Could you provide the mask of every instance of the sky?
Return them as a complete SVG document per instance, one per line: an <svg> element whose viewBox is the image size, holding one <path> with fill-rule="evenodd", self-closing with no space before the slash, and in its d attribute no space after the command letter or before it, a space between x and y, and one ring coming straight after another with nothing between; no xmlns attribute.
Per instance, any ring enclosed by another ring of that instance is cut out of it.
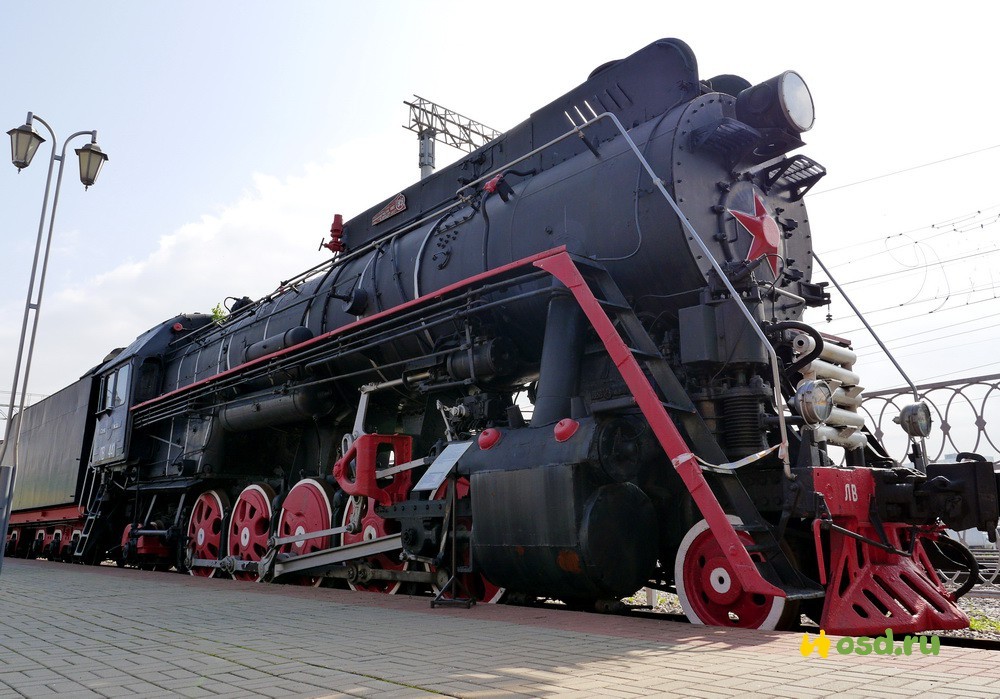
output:
<svg viewBox="0 0 1000 699"><path fill-rule="evenodd" d="M418 179L416 135L402 128L408 114L404 101L418 94L503 131L583 81L592 69L664 37L678 37L693 47L702 77L735 72L755 84L791 68L802 75L812 91L818 117L802 151L829 170L807 198L815 251L891 347L911 380L921 383L1000 373L1000 356L992 349L1000 326L1000 193L993 184L1000 152L996 123L995 29L1000 8L984 3L865 2L787 4L788 12L744 2L528 3L286 1L15 2L0 0L0 58L8 68L0 105L2 131L21 125L29 109L53 126L60 143L73 131L94 129L109 160L95 186L83 191L72 151L88 139L70 141L29 384L30 394L51 395L157 322L181 312L206 312L228 296L262 296L329 253L316 251L336 212L349 218ZM44 187L50 139L27 170L0 166L0 397L7 403ZM806 318L821 330L850 338L862 357L857 369L869 391L904 385L837 293L829 311L814 308ZM459 154L438 145L439 165Z"/></svg>

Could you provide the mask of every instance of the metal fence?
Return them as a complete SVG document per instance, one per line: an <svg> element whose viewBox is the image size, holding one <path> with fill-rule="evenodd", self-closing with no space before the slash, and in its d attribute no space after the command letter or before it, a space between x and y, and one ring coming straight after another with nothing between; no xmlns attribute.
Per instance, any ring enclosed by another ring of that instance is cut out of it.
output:
<svg viewBox="0 0 1000 699"><path fill-rule="evenodd" d="M918 395L931 409L934 424L926 445L929 457L934 461L947 460L962 452L977 453L992 461L1000 461L1000 374L989 375L916 386ZM866 393L861 407L873 432L897 460L905 460L907 440L899 427L892 423L902 408L913 402L913 394L909 387ZM956 532L956 537L971 548L980 564L980 583L968 594L972 596L1000 598L1000 570L997 544L989 542L981 532ZM957 587L964 579L962 572L938 570L948 587Z"/></svg>
<svg viewBox="0 0 1000 699"><path fill-rule="evenodd" d="M933 460L942 460L962 452L977 452L991 460L996 460L1000 454L1000 433L989 429L991 416L1000 419L1000 374L989 375L951 381L916 385L920 398L930 406L934 424L931 435L926 441L929 457ZM912 391L908 387L864 393L861 410L867 415L868 422L875 434L886 446L897 460L904 458L907 445L905 435L893 422L902 408L913 402Z"/></svg>

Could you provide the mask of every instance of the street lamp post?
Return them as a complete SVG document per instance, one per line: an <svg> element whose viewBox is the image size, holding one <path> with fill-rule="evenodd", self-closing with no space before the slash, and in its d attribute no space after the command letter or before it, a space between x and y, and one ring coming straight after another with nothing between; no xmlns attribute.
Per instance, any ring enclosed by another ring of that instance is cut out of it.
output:
<svg viewBox="0 0 1000 699"><path fill-rule="evenodd" d="M30 278L26 300L3 441L0 447L0 560L0 571L6 547L18 458L18 443L39 316L67 146L72 139L89 134L92 141L75 151L79 158L81 183L87 188L95 182L103 164L108 158L96 143L97 131L79 131L72 134L63 142L61 153L56 155L57 137L50 125L39 117L28 112L25 124L7 132L11 139L12 162L19 171L29 165L37 149L45 140L34 128L33 121L42 124L51 136L52 146ZM43 236L53 171L56 161L59 165L47 234ZM20 399L17 412L17 429L13 430L15 410L20 379ZM8 464L4 462L9 451L13 455ZM22 361L24 369L21 377Z"/></svg>

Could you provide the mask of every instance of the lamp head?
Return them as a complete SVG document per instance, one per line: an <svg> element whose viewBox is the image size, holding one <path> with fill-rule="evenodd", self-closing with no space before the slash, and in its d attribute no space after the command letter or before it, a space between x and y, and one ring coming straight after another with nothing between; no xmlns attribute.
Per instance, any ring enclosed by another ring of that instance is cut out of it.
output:
<svg viewBox="0 0 1000 699"><path fill-rule="evenodd" d="M920 437L925 438L931 435L932 423L932 418L930 409L926 403L921 402L906 406L900 411L900 415L893 419L910 437Z"/></svg>
<svg viewBox="0 0 1000 699"><path fill-rule="evenodd" d="M11 155L13 164L20 170L28 166L39 146L45 139L39 135L29 121L23 125L7 132L11 139Z"/></svg>
<svg viewBox="0 0 1000 699"><path fill-rule="evenodd" d="M795 71L787 71L762 83L742 90L737 97L736 108L738 118L756 128L775 128L798 135L812 128L815 118L814 103L810 92L804 80Z"/></svg>
<svg viewBox="0 0 1000 699"><path fill-rule="evenodd" d="M80 178L86 189L94 184L101 169L104 163L108 160L108 156L101 150L95 140L90 143L83 146L75 151L79 159L80 167Z"/></svg>

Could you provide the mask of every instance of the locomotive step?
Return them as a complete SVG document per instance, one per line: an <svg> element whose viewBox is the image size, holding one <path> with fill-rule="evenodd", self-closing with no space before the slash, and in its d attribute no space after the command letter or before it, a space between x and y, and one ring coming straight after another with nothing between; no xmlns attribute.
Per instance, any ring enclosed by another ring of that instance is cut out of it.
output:
<svg viewBox="0 0 1000 699"><path fill-rule="evenodd" d="M818 599L825 596L825 590L821 588L812 589L806 588L791 588L780 586L786 594L786 600L797 600Z"/></svg>
<svg viewBox="0 0 1000 699"><path fill-rule="evenodd" d="M742 524L738 525L733 525L733 527L736 531L751 532L749 533L758 532L767 532L771 531L769 527L765 525L753 525Z"/></svg>
<svg viewBox="0 0 1000 699"><path fill-rule="evenodd" d="M631 347L627 347L628 351L632 353L637 359L652 360L659 360L663 359L662 355L658 352L650 352Z"/></svg>
<svg viewBox="0 0 1000 699"><path fill-rule="evenodd" d="M633 310L627 303L623 303L606 299L597 298L598 303L605 309L609 309L613 311L630 312Z"/></svg>

